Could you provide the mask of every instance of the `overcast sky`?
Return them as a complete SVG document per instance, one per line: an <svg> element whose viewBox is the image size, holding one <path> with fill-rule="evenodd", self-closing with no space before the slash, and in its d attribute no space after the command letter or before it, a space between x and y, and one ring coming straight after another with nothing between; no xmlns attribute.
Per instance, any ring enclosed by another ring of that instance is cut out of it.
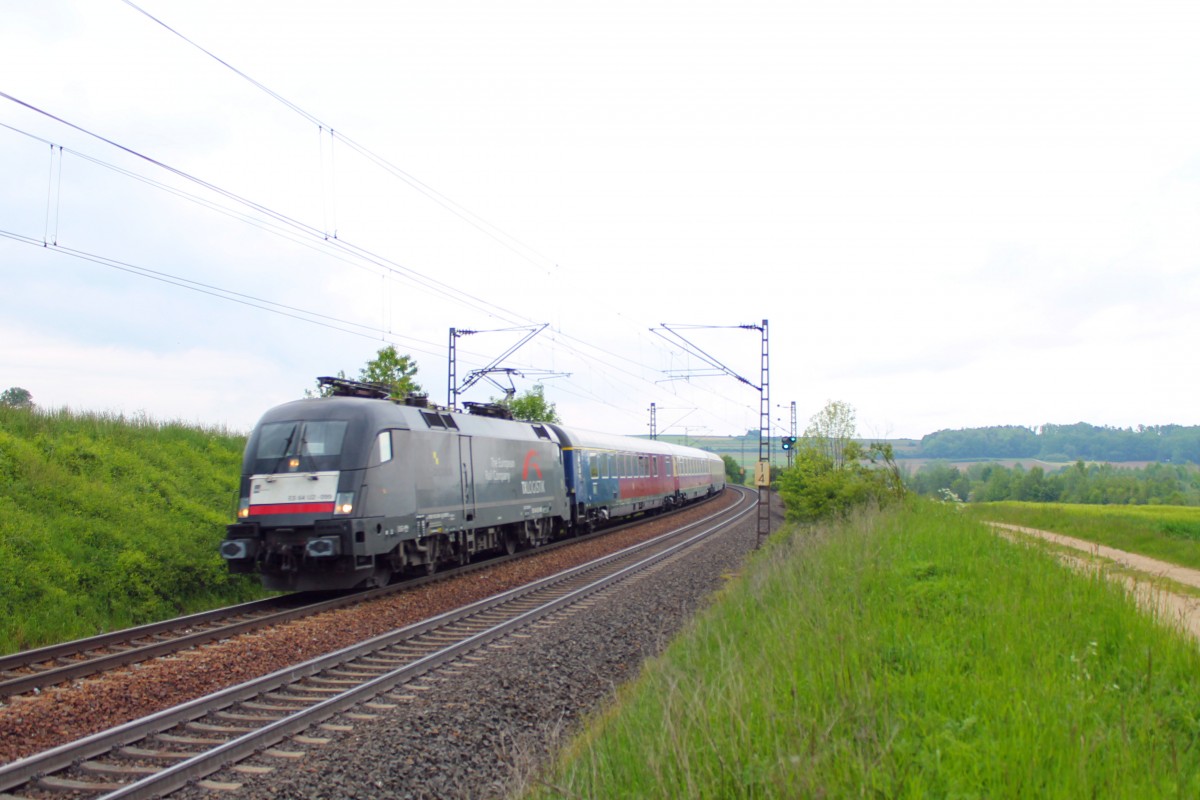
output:
<svg viewBox="0 0 1200 800"><path fill-rule="evenodd" d="M1200 4L1162 1L708 2L529 0L520 3L263 0L0 0L0 356L0 388L24 386L40 406L132 413L248 429L267 407L301 395L317 375L356 371L388 342L415 357L432 400L447 402L447 330L550 326L503 364L520 369L519 391L541 378L567 424L619 433L644 433L655 402L660 433L731 434L759 427L758 390L731 377L699 377L705 365L649 330L660 325L769 325L770 406L777 433L786 433L794 401L800 427L831 398L853 404L863 436L916 437L941 429L1000 424L1200 424L1196 354L1200 274ZM759 330L725 327L686 335L755 387L762 362ZM517 342L519 332L459 337L458 381ZM482 382L459 399L486 401L500 390Z"/></svg>

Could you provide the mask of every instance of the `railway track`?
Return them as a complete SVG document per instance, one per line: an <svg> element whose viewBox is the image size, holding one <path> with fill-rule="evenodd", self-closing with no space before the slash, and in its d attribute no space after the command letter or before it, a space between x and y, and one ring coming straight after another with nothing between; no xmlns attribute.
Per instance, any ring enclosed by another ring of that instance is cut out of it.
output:
<svg viewBox="0 0 1200 800"><path fill-rule="evenodd" d="M444 580L622 530L645 520L634 521L575 538L561 540L539 548L490 559L384 587L332 597L302 593L250 602L0 657L0 700L167 655L270 626L410 590L434 581Z"/></svg>
<svg viewBox="0 0 1200 800"><path fill-rule="evenodd" d="M416 624L83 739L0 768L0 790L5 798L39 796L49 791L72 791L79 797L130 798L159 797L259 752L288 755L276 747L287 738L309 744L320 736L304 737L305 732L338 714L353 714L353 709L451 661L469 660L473 651L606 590L723 529L754 510L753 495L744 491L741 503L659 537Z"/></svg>

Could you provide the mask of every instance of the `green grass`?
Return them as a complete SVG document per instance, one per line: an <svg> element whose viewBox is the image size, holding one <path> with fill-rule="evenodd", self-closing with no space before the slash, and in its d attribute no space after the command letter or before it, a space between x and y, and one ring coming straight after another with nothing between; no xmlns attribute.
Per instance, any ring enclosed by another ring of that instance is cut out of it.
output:
<svg viewBox="0 0 1200 800"><path fill-rule="evenodd" d="M1011 542L946 507L918 501L903 509L869 515L812 532L784 531L661 658L574 744L534 796L599 798L986 797L1102 797L1195 796L1200 789L1200 657L1194 643L1138 611L1117 586L1102 578L1074 573L1036 548Z"/></svg>
<svg viewBox="0 0 1200 800"><path fill-rule="evenodd" d="M247 599L262 593L251 579L229 575L216 549L233 512L244 437L221 430L209 430L141 418L0 408L0 652L10 652Z"/></svg>
<svg viewBox="0 0 1200 800"><path fill-rule="evenodd" d="M999 502L966 505L963 511L976 519L1009 523L1047 530L1170 562L1182 566L1200 569L1200 507L1154 505L1144 506L1105 505L1083 505L1051 503Z"/></svg>

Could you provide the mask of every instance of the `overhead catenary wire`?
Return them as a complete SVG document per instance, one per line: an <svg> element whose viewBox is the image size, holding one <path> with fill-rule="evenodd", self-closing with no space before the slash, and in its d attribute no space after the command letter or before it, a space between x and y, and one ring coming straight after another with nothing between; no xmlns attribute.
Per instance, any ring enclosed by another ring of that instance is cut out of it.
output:
<svg viewBox="0 0 1200 800"><path fill-rule="evenodd" d="M60 148L64 152L222 214L272 233L288 240L319 251L359 268L364 268L364 263L376 266L396 276L414 280L417 285L432 289L419 280L420 273L393 268L384 258L344 240L331 241L314 229L297 222L283 214L269 213L265 218L237 210L130 170L69 148ZM652 386L653 382L638 374L596 354L601 353L616 361L624 361L635 366L644 366L641 362L586 341L560 328L554 328L551 340L564 349L575 354L586 362L606 368L612 372L625 375L634 381ZM193 181L204 188L213 187L221 196L258 211L264 207L198 178ZM44 142L49 141L1 122L0 126L22 135ZM620 408L602 396L588 391L587 396L612 408ZM488 309L477 306L459 296L450 297L486 314L494 316ZM86 254L85 258L101 263L113 262L95 254ZM69 123L65 123L91 136L106 141L103 137ZM191 179L186 172L164 166L167 170ZM443 352L439 346L439 352L416 348L420 352L441 356ZM143 157L129 148L113 143L118 148ZM149 276L130 266L126 271ZM71 249L59 247L60 251L71 255ZM156 159L144 157L149 163L158 164ZM632 388L634 384L616 381ZM374 330L374 326L360 326ZM333 247L335 252L330 252L327 247ZM1 91L0 96L10 97Z"/></svg>
<svg viewBox="0 0 1200 800"><path fill-rule="evenodd" d="M341 239L329 239L323 231L264 205L172 166L19 99L0 90L0 97L8 100L70 128L100 141L245 207L310 238L327 242L332 247L344 250L383 269L395 272L459 302L463 302L489 315L511 324L526 323L531 321L518 314L477 296ZM25 134L14 127L0 123L3 127Z"/></svg>
<svg viewBox="0 0 1200 800"><path fill-rule="evenodd" d="M527 317L502 307L339 239L335 216L331 225L327 219L320 231L269 208L144 155L137 151L61 119L0 91L1 96L124 151L249 208L257 214L298 232L303 237L317 237L327 242L332 229L334 245L352 255L351 259L339 258L361 268L355 257L464 304L490 316L509 322L529 321ZM161 22L147 14L153 20L218 61L318 127L329 127L331 172L334 140L340 140L353 150L425 194L480 230L486 227L498 232L506 239L531 252L536 252L523 243L507 234L369 150L343 135L264 85L254 80ZM596 352L639 366L640 362L577 338L561 328L555 328L560 336L555 343L589 362L615 370L652 387L653 381L596 356ZM244 221L265 228L265 220L246 215L236 215ZM206 201L209 207L233 216L237 213ZM495 240L515 251L512 245L485 230ZM143 10L127 0L122 1L144 15ZM131 172L125 173L140 180L150 180ZM301 241L296 236L287 236L293 241ZM283 236L278 227L273 232ZM60 179L62 151L60 146ZM588 348L592 353L585 353L582 348Z"/></svg>
<svg viewBox="0 0 1200 800"><path fill-rule="evenodd" d="M0 237L52 250L69 256L211 296L346 333L373 339L383 339L386 332L382 329L321 313L304 309L186 278L162 271L140 266L62 245L42 243L35 239L10 231L0 229ZM438 344L408 337L396 337L406 348L432 355L442 355L436 351L417 346L411 343L422 344L437 348Z"/></svg>
<svg viewBox="0 0 1200 800"><path fill-rule="evenodd" d="M461 205L363 145L342 134L336 133L334 127L236 67L155 16L150 14L130 0L120 0L125 4L226 68L312 124L329 131L331 154L330 163L332 171L332 147L334 139L340 140L357 153L402 181L539 269L544 269L552 261L530 246ZM543 264L538 264L531 258L531 254L542 260Z"/></svg>
<svg viewBox="0 0 1200 800"><path fill-rule="evenodd" d="M124 4L216 62L318 128L319 138L323 142L322 130L329 129L330 165L330 192L335 193L333 159L334 143L338 138L354 151L423 194L533 264L526 253L533 253L545 263L551 263L549 259L532 248L439 192L368 148L348 137L335 131L334 127L208 49L130 0L121 0ZM333 213L332 227L333 239L337 240L336 197L330 197L328 201ZM567 334L563 335L584 346L589 344ZM322 190L324 195L324 162L322 145ZM331 226L328 218L324 225L327 237ZM532 321L517 314L517 318L526 322ZM578 355L585 357L583 353L575 349ZM623 357L608 353L615 357Z"/></svg>
<svg viewBox="0 0 1200 800"><path fill-rule="evenodd" d="M181 170L172 168L123 145L110 143L118 148L157 166L177 175L238 204L249 208L250 212L236 210L215 201L150 178L146 176L101 160L84 152L59 147L62 154L70 154L127 177L164 191L245 223L249 224L309 248L315 249L337 259L361 268L366 264L375 266L393 276L409 279L425 288L434 290L485 314L496 316L494 303L488 303L488 307L481 307L463 297L472 294L440 291L444 284L434 281L433 287L422 281L420 273L391 263L385 258L343 240L330 240L316 230L285 215L272 211L265 206L246 199L201 179L196 179ZM653 382L613 361L623 361L635 366L642 366L640 362L589 342L558 327L552 340L565 350L575 354L586 362L626 376L637 383L653 386ZM165 283L170 283L195 290L201 290L162 276L156 277L131 265L118 266L121 262L92 253L86 253L69 248L57 247L60 252L111 266L146 277L154 277ZM576 396L587 396L613 409L620 408L597 393L583 389L586 395L574 392ZM412 348L423 353L440 356L444 353L437 344L432 346L437 350L416 347ZM44 142L48 141L9 125L0 124L9 130ZM107 143L107 139L64 120L65 124ZM358 331L345 331L336 325L324 324L333 329L373 338L377 334ZM305 319L295 314L269 308L262 309L298 319ZM242 300L243 305L262 308L255 303ZM631 392L634 385L618 379L616 383L630 386ZM206 294L225 297L213 291L202 291ZM29 107L28 103L16 101L24 106ZM282 308L287 306L282 303L275 303ZM373 326L359 326L373 330ZM0 91L0 96L11 97ZM41 114L41 109L30 108ZM57 121L54 115L47 115ZM267 303L273 302L257 299ZM350 320L340 320L346 323Z"/></svg>

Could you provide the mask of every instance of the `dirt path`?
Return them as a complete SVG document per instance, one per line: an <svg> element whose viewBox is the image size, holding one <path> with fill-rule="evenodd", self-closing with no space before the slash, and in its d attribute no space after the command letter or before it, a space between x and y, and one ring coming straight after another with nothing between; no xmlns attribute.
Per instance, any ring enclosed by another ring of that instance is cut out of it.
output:
<svg viewBox="0 0 1200 800"><path fill-rule="evenodd" d="M1143 606L1155 612L1162 621L1178 625L1200 640L1200 597L1193 597L1173 591L1168 581L1200 589L1200 571L1048 531L1008 524L991 522L987 523L1009 535L1014 533L1037 537L1087 554L1091 558L1064 556L1066 560L1083 569L1103 568L1103 562L1110 562L1137 574L1111 574L1112 578L1121 580Z"/></svg>

